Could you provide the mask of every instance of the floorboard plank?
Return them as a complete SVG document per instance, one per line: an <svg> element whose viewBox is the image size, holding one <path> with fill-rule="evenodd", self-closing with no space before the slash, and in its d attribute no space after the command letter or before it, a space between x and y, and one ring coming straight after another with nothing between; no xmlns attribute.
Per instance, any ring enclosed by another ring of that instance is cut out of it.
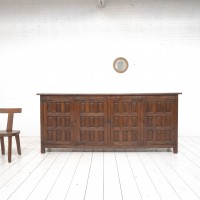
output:
<svg viewBox="0 0 200 200"><path fill-rule="evenodd" d="M115 156L114 152L104 152L104 200L109 200L113 199L118 200L122 200L123 198L122 196L120 184L118 174L116 163Z"/></svg>
<svg viewBox="0 0 200 200"><path fill-rule="evenodd" d="M160 198L163 200L172 200L170 199L176 200L180 200L180 198L173 188L166 179L161 172L157 166L154 161L150 156L149 153L140 153L139 156L142 163L152 182L152 183L156 189L159 194ZM168 153L167 153L168 155L170 154ZM161 154L163 154L162 152Z"/></svg>
<svg viewBox="0 0 200 200"><path fill-rule="evenodd" d="M104 162L103 152L94 152L93 155L90 172L85 197L86 200L103 200L103 192L104 176L104 172L103 168Z"/></svg>
<svg viewBox="0 0 200 200"><path fill-rule="evenodd" d="M80 161L75 174L74 175L73 179L70 186L65 198L66 200L70 200L74 199L79 200L83 200L85 197L85 193L86 193L88 177L90 172L90 167L92 159L93 152L83 152L82 156L81 157Z"/></svg>
<svg viewBox="0 0 200 200"><path fill-rule="evenodd" d="M180 151L184 153L184 154L189 156L196 165L200 166L200 155L198 151L191 145L186 142L182 141L181 142L180 140L179 145L181 148L181 150Z"/></svg>
<svg viewBox="0 0 200 200"><path fill-rule="evenodd" d="M46 158L44 157L46 156L42 156L43 158L41 159L41 157L39 153L37 153L29 162L28 161L26 166L25 166L20 170L15 171L18 172L10 178L6 183L0 190L0 194L2 194L1 196L1 200L11 198L9 199L13 199L12 196L15 192L24 182L30 175L41 162L42 159ZM20 193L18 196L14 195L14 199L17 199L17 197L21 196ZM8 189L9 187L9 191Z"/></svg>
<svg viewBox="0 0 200 200"><path fill-rule="evenodd" d="M23 156L23 158L22 158L14 164L10 165L12 166L7 165L5 165L9 167L8 168L7 170L4 166L3 172L0 175L0 189L7 183L13 179L18 173L19 169L22 170L27 166L32 159L38 155L38 154L39 153L34 150L28 153L28 154Z"/></svg>
<svg viewBox="0 0 200 200"><path fill-rule="evenodd" d="M129 162L126 155L126 152L117 152L116 154L115 152L116 158L116 159L119 175L121 186L123 197L123 199L130 200L135 199L139 200L142 199L139 189L134 176L131 169Z"/></svg>
<svg viewBox="0 0 200 200"><path fill-rule="evenodd" d="M62 149L54 149L50 152L43 154L40 153L40 137L25 137L21 136L22 151L22 155L18 156L15 148L13 150L13 158L11 163L7 163L7 155L1 157L0 162L0 200L16 200L20 198L20 200L74 200L112 200L120 200L138 199L147 200L151 199L155 200L159 199L168 200L186 200L190 199L195 200L200 200L200 137L179 137L179 154L174 154L171 152L154 152L146 150L143 152L138 151L134 152L92 152L92 150L84 153L81 149L75 152L70 150Z"/></svg>
<svg viewBox="0 0 200 200"><path fill-rule="evenodd" d="M134 174L137 184L139 187L140 192L142 196L142 199L144 200L155 199L153 200L161 199L158 193L153 185L151 180L140 159L138 155L139 154L143 153L142 152L136 153L138 152L129 152L127 153L128 157L129 161L130 161L130 165Z"/></svg>
<svg viewBox="0 0 200 200"><path fill-rule="evenodd" d="M193 137L191 138L189 138L183 137L181 141L183 143L187 146L188 145L193 148L191 149L198 154L200 151L200 147L198 142L197 141L196 139L195 142Z"/></svg>
<svg viewBox="0 0 200 200"><path fill-rule="evenodd" d="M200 180L190 172L189 168L186 168L185 162L181 162L181 157L179 156L175 156L175 157L168 154L163 154L159 155L168 163L168 165L172 167L174 171L178 174L179 178L180 176L181 178L194 194L200 198Z"/></svg>
<svg viewBox="0 0 200 200"><path fill-rule="evenodd" d="M52 152L50 153L42 154L41 161L39 164L40 165L36 165L34 170L23 183L17 190L16 193L20 196L20 200L24 200L29 198L34 190L40 182L47 172L53 163L56 159L58 155L58 153L54 153ZM17 196L16 194L13 195Z"/></svg>
<svg viewBox="0 0 200 200"><path fill-rule="evenodd" d="M183 200L192 199L196 200L199 199L197 195L195 194L194 193L191 189L182 178L179 174L176 173L176 172L160 154L152 153L150 154L152 158L155 162L157 166L158 166L163 175L165 175L165 177L181 199ZM178 155L174 155L174 159L178 158Z"/></svg>
<svg viewBox="0 0 200 200"><path fill-rule="evenodd" d="M66 160L63 167L58 175L58 176L53 185L46 199L49 200L64 200L66 196L68 189L69 189L75 173L79 164L82 153L83 152L71 152L70 156L69 156L68 160Z"/></svg>
<svg viewBox="0 0 200 200"><path fill-rule="evenodd" d="M58 155L49 167L47 171L34 189L28 199L31 200L42 200L46 199L49 193L49 190L52 188L55 181L61 170L62 169L65 162L68 158L70 153L68 152L59 152Z"/></svg>

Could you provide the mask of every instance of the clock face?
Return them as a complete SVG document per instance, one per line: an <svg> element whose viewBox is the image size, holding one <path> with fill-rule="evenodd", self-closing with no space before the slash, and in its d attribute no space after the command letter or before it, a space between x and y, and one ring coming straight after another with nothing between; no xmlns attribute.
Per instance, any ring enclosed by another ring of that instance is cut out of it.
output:
<svg viewBox="0 0 200 200"><path fill-rule="evenodd" d="M125 72L128 68L128 63L126 59L122 57L120 57L116 59L115 60L113 64L113 66L116 72L121 73Z"/></svg>

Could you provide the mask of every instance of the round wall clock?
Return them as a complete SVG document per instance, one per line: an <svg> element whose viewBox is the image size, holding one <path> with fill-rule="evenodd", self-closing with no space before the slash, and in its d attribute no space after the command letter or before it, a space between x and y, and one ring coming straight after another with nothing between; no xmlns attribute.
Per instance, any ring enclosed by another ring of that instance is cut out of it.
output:
<svg viewBox="0 0 200 200"><path fill-rule="evenodd" d="M113 63L113 66L116 72L121 73L125 72L128 68L128 62L125 58L121 57L119 57L115 59Z"/></svg>

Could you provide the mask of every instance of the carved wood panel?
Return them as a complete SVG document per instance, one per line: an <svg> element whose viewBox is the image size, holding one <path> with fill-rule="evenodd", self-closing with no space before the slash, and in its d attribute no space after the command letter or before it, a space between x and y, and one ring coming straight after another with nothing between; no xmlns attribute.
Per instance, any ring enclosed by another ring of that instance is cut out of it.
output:
<svg viewBox="0 0 200 200"><path fill-rule="evenodd" d="M147 144L172 144L174 141L174 137L175 123L174 125L175 120L174 117L175 109L174 104L175 106L175 99L172 95L172 97L168 96L170 97L148 97L145 103L145 123L146 125L144 131L145 132L144 137L144 142Z"/></svg>
<svg viewBox="0 0 200 200"><path fill-rule="evenodd" d="M141 101L140 97L115 97L111 99L111 144L116 145L131 145L135 146L140 144L141 136Z"/></svg>
<svg viewBox="0 0 200 200"><path fill-rule="evenodd" d="M157 148L173 148L176 154L178 151L178 94L169 94L164 95L160 94L130 95L111 95L92 95L88 94L84 95L41 95L41 152L44 153L46 148L51 147L61 148L59 147L102 148L129 148L140 147L144 148L148 147Z"/></svg>
<svg viewBox="0 0 200 200"><path fill-rule="evenodd" d="M78 144L89 145L103 145L107 144L109 135L108 133L107 120L108 111L107 106L107 101L106 97L97 97L93 96L95 97L87 97L77 98L76 102L78 114L77 119L76 132L77 130L77 142Z"/></svg>
<svg viewBox="0 0 200 200"><path fill-rule="evenodd" d="M62 144L74 144L74 136L75 138L74 129L74 113L73 115L74 102L72 98L68 98L54 99L49 98L47 101L43 100L44 116L44 139L47 143Z"/></svg>

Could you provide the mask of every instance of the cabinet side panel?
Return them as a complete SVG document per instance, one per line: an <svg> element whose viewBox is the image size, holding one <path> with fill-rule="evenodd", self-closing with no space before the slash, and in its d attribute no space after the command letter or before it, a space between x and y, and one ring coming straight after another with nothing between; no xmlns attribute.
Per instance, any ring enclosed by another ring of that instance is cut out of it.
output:
<svg viewBox="0 0 200 200"><path fill-rule="evenodd" d="M44 145L45 141L44 136L44 106L42 102L43 102L43 96L40 96L40 131L41 145L41 153L45 153L45 149Z"/></svg>
<svg viewBox="0 0 200 200"><path fill-rule="evenodd" d="M178 95L176 95L175 101L175 105L174 110L175 108L175 117L174 122L175 120L174 124L175 122L174 133L174 144L175 142L174 147L173 149L174 153L178 153Z"/></svg>

